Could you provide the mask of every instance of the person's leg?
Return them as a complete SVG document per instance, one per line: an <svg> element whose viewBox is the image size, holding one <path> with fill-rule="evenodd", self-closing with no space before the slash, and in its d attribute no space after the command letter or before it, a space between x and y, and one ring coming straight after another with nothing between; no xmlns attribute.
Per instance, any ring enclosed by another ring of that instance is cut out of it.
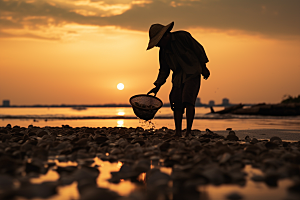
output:
<svg viewBox="0 0 300 200"><path fill-rule="evenodd" d="M183 114L181 110L174 110L173 112L174 116L175 128L175 136L180 136L181 138L182 134L182 122Z"/></svg>
<svg viewBox="0 0 300 200"><path fill-rule="evenodd" d="M200 75L196 77L190 79L184 83L183 92L183 96L182 94L183 101L182 99L183 104L186 109L186 125L187 123L186 132L186 136L187 136L192 133L191 132L192 127L194 119L195 113L195 105L196 99L198 95L200 87L200 81L201 83Z"/></svg>
<svg viewBox="0 0 300 200"><path fill-rule="evenodd" d="M187 121L186 136L187 136L191 134L191 130L195 114L195 109L194 105L190 104L186 104L186 123Z"/></svg>
<svg viewBox="0 0 300 200"><path fill-rule="evenodd" d="M182 96L182 87L178 88L173 86L169 96L171 108L173 111L174 120L175 126L175 136L182 136L182 123L183 113Z"/></svg>

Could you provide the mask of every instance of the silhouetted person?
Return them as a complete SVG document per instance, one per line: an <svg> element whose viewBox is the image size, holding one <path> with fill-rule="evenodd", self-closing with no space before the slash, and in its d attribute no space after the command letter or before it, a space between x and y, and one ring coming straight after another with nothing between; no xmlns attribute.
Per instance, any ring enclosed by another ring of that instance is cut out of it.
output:
<svg viewBox="0 0 300 200"><path fill-rule="evenodd" d="M186 109L186 119L187 123L186 136L190 135L195 113L195 102L200 89L201 73L205 80L210 76L210 73L206 66L208 59L203 47L191 35L191 34L185 31L180 31L170 32L174 26L174 22L173 22L165 26L160 24L152 24L149 30L149 36L150 38L147 51L155 46L160 47L159 56L160 67L157 79L154 83L155 87L148 92L148 94L153 93L156 95L162 85L166 82L171 70L173 71L172 80L173 85L169 96L171 107L173 111L176 131L175 136L181 136L182 120L185 107Z"/></svg>

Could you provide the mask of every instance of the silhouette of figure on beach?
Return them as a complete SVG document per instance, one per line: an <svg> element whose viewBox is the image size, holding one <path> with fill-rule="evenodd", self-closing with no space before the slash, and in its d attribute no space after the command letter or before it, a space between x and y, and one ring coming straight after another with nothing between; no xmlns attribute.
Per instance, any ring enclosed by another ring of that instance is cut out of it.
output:
<svg viewBox="0 0 300 200"><path fill-rule="evenodd" d="M179 31L171 32L175 22L172 22L166 26L159 24L152 24L149 30L149 38L150 38L147 49L148 50L156 46L160 48L159 55L160 68L157 79L154 83L155 87L148 92L148 94L153 93L156 95L160 88L166 81L172 69L172 88L169 97L171 108L173 111L175 126L175 136L182 136L182 121L185 108L186 110L186 121L187 125L186 132L186 136L190 135L195 114L195 102L200 89L201 74L205 80L210 76L210 72L205 64L209 61L202 45L193 38L189 32L185 31Z"/></svg>

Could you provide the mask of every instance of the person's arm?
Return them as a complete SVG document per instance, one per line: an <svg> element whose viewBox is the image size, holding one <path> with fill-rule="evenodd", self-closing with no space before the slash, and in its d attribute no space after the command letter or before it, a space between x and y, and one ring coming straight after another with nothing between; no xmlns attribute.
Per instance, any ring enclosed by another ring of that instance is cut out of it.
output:
<svg viewBox="0 0 300 200"><path fill-rule="evenodd" d="M166 81L170 73L170 69L167 64L164 58L161 54L162 54L160 50L159 60L160 66L158 77L154 83L155 87L148 92L147 94L154 93L156 95L160 88Z"/></svg>
<svg viewBox="0 0 300 200"><path fill-rule="evenodd" d="M210 75L210 71L209 70L206 66L206 63L201 63L202 71L202 73L200 74L202 74L204 79L207 80L208 79Z"/></svg>

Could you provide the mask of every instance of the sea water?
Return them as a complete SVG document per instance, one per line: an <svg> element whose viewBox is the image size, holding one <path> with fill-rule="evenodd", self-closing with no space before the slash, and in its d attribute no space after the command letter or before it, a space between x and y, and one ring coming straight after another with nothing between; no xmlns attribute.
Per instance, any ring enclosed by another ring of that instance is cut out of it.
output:
<svg viewBox="0 0 300 200"><path fill-rule="evenodd" d="M20 107L7 107L9 108L0 107L0 126L5 126L8 124L15 126L27 127L30 125L43 127L46 126L57 126L68 125L74 127L141 127L141 126L146 129L167 127L170 129L175 129L171 107L163 107L156 113L155 118L147 122L137 118L134 113L131 107L89 107L82 110L78 110L71 108L62 107L58 108L52 107L45 108L29 107L22 108ZM236 130L273 129L296 130L300 130L300 116L283 117L269 116L264 116L232 115L228 114L224 115L210 113L210 108L202 107L196 107L195 118L193 125L193 129L204 131L208 128L215 131L222 130L226 130L227 127ZM186 126L185 113L182 126L184 130ZM224 107L216 107L214 111L222 110Z"/></svg>

